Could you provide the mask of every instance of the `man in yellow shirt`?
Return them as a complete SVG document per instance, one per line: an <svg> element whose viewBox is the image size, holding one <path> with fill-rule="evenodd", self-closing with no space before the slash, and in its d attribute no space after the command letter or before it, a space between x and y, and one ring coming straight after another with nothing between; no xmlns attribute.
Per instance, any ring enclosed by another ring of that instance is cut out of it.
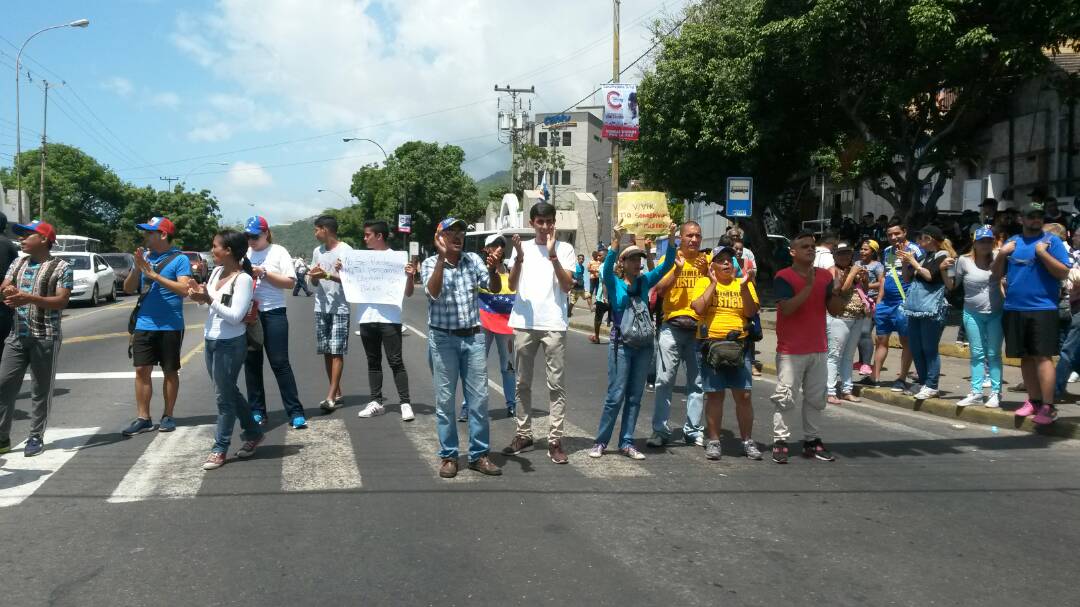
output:
<svg viewBox="0 0 1080 607"><path fill-rule="evenodd" d="M696 333L700 316L692 307L697 280L708 276L709 254L699 251L702 238L700 225L692 220L681 225L676 267L665 275L657 285L657 299L662 302L663 322L658 334L654 413L652 423L653 431L646 443L648 447L661 448L671 440L670 415L672 394L680 363L685 365L686 374L687 414L683 429L684 440L689 444L704 446L704 428L702 424L703 396L700 372L700 358Z"/></svg>

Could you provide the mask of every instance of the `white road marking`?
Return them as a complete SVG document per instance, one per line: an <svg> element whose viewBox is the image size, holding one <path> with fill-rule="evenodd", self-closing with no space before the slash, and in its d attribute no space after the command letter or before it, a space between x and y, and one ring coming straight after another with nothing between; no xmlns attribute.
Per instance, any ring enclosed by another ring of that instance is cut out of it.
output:
<svg viewBox="0 0 1080 607"><path fill-rule="evenodd" d="M56 381L73 380L108 379L135 379L135 371L124 371L122 372L101 372L79 373L56 373ZM152 371L151 377L156 378L164 378L164 374L159 370ZM24 381L31 381L31 375L27 373L24 377Z"/></svg>
<svg viewBox="0 0 1080 607"><path fill-rule="evenodd" d="M412 331L419 336L426 339L427 335L423 332L416 328L407 324L402 325L408 330Z"/></svg>
<svg viewBox="0 0 1080 607"><path fill-rule="evenodd" d="M69 461L86 442L99 431L99 428L52 428L45 431L46 449L42 454L34 457L25 457L20 449L24 443L17 446L10 452L0 456L0 507L16 506L30 496L53 474Z"/></svg>
<svg viewBox="0 0 1080 607"><path fill-rule="evenodd" d="M107 501L111 503L135 502L150 499L171 499L195 497L202 485L204 474L201 465L213 445L216 425L209 424L196 426L179 426L175 431L168 433L157 433L149 446L126 474ZM138 436L131 440L139 440Z"/></svg>
<svg viewBox="0 0 1080 607"><path fill-rule="evenodd" d="M281 486L283 491L290 492L354 489L362 487L362 480L344 421L339 419L308 420L308 430L300 432L286 432L286 445L299 447L299 452L282 458L282 471Z"/></svg>
<svg viewBox="0 0 1080 607"><path fill-rule="evenodd" d="M403 432L425 463L437 478L441 462L438 456L440 446L436 427L434 422L435 416L417 416L415 421L402 424ZM483 476L479 473L467 469L465 462L467 457L459 457L459 468L458 475L453 479L445 479L439 478L440 481L467 482L476 482ZM460 455L467 455L468 433L468 428L466 424L458 424L459 443L464 442L466 446Z"/></svg>

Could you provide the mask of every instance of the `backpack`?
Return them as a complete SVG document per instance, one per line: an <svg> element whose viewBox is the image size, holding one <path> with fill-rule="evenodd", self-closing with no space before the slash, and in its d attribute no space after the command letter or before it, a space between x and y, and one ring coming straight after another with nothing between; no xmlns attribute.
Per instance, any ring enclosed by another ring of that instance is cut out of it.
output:
<svg viewBox="0 0 1080 607"><path fill-rule="evenodd" d="M620 340L623 344L631 348L652 347L655 335L655 326L651 313L647 304L640 295L628 294L628 306L623 312L622 318L619 326Z"/></svg>

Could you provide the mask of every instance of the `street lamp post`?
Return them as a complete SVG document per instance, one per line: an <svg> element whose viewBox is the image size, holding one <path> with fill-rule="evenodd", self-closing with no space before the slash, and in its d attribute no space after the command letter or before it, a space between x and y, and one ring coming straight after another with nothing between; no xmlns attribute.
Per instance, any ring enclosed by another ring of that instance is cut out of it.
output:
<svg viewBox="0 0 1080 607"><path fill-rule="evenodd" d="M384 148L377 142L368 138L343 138L343 142L365 141L376 145L384 155L384 168L388 163L388 156ZM402 203L402 214L407 214L407 198L403 190ZM404 240L406 248L408 248L409 234L406 232Z"/></svg>
<svg viewBox="0 0 1080 607"><path fill-rule="evenodd" d="M229 166L229 163L225 162L207 162L196 166L190 170L179 180L181 184L185 184L188 177L195 171L203 167L210 166Z"/></svg>
<svg viewBox="0 0 1080 607"><path fill-rule="evenodd" d="M340 193L334 190L327 189L323 188L320 188L316 191L320 193L328 192L336 195L339 197L347 204L351 201Z"/></svg>
<svg viewBox="0 0 1080 607"><path fill-rule="evenodd" d="M24 50L31 40L40 34L50 30L70 27L81 28L89 27L89 19L80 19L68 23L44 28L36 32L27 38L20 48L16 58L15 70L16 108L16 153L13 164L16 176L18 214L20 221L24 222L28 220L28 214L24 216L22 197L21 174L17 163L21 152L21 122L19 98L19 91L21 68L21 57Z"/></svg>

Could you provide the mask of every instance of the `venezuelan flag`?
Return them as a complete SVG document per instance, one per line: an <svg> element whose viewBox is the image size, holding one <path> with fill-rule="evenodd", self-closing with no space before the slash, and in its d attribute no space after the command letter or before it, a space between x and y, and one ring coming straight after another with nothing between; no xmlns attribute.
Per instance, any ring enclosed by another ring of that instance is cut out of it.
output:
<svg viewBox="0 0 1080 607"><path fill-rule="evenodd" d="M481 289L478 293L478 305L480 318L483 328L497 334L512 334L513 330L507 325L516 295L512 293L494 293Z"/></svg>

